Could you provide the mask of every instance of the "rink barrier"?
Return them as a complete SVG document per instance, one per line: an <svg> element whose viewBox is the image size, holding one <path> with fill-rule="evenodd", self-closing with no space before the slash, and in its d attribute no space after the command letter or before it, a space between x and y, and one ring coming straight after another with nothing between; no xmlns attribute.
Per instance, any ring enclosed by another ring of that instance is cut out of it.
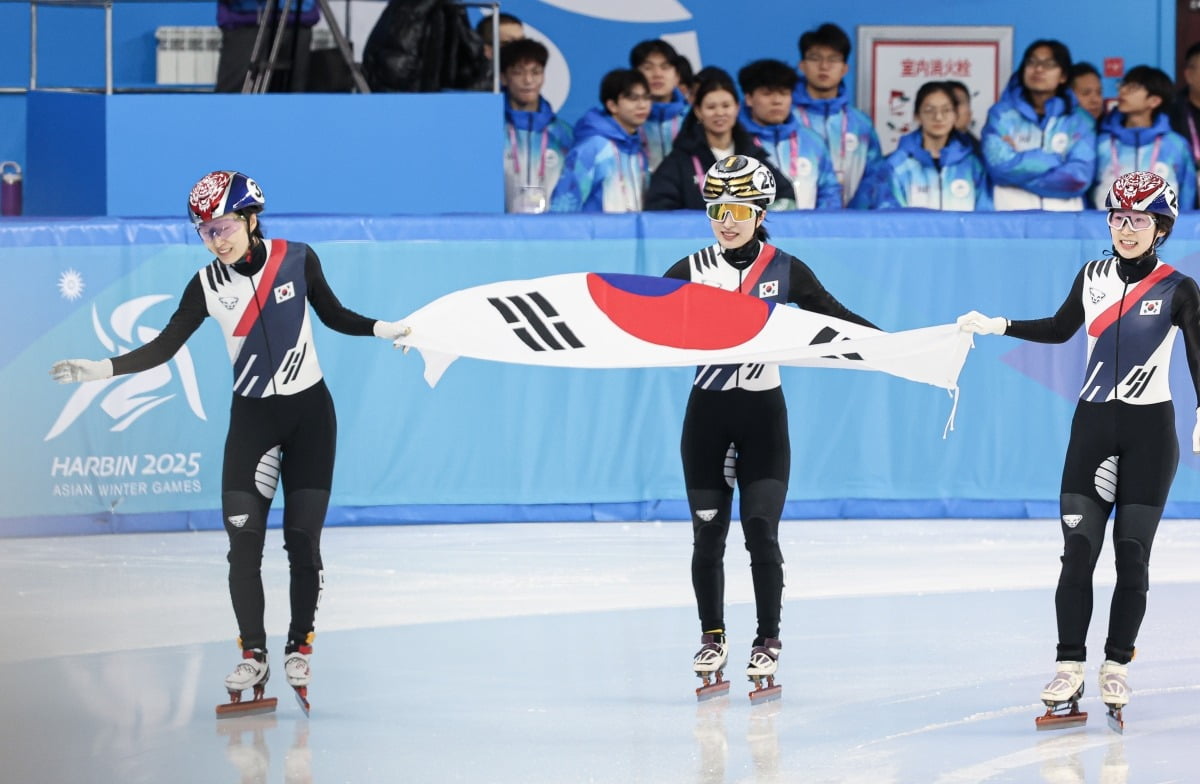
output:
<svg viewBox="0 0 1200 784"><path fill-rule="evenodd" d="M90 387L53 385L46 373L52 360L67 357L99 357L138 346L166 324L187 281L208 259L196 235L182 220L12 219L0 223L0 263L14 293L0 315L0 383L9 412L0 422L5 489L0 512L0 536L217 529L221 462L231 378L224 342L214 325L204 324L175 360L155 370ZM400 354L378 339L344 337L317 325L319 357L339 413L339 446L329 524L341 525L572 520L608 522L688 520L679 457L679 431L693 373L689 368L599 371L525 367L458 360L434 390L424 385L420 356ZM1082 376L1083 342L1046 346L980 336L963 372L955 431L941 438L951 402L945 391L875 373L784 368L793 452L787 518L1053 518L1076 387ZM901 213L780 213L767 219L775 243L803 259L841 303L891 331L948 322L969 308L1017 319L1048 316L1058 308L1083 260L1100 256L1109 239L1099 215ZM705 221L695 214L492 216L294 216L265 214L267 235L312 243L342 303L368 316L397 320L440 295L480 283L586 270L661 275L674 261L712 241ZM1170 518L1200 514L1200 463L1189 451L1193 400L1180 340L1172 369L1183 455L1167 509ZM1167 261L1200 278L1200 229L1192 214L1184 214L1163 253Z"/></svg>

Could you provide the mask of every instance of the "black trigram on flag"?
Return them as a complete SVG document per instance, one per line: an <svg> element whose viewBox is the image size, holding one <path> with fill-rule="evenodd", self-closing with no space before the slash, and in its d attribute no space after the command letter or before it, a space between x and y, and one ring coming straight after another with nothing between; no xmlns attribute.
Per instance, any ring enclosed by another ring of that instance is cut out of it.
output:
<svg viewBox="0 0 1200 784"><path fill-rule="evenodd" d="M544 296L537 292L531 292L527 294L502 297L489 297L488 301L502 316L522 342L534 351L563 350L570 348L581 348L585 345L579 340Z"/></svg>
<svg viewBox="0 0 1200 784"><path fill-rule="evenodd" d="M816 345L826 343L833 343L840 334L835 330L829 327L824 327L814 337L809 345ZM844 359L861 361L862 357L856 353L850 353L841 355L830 355L821 358L829 359L840 358ZM842 337L841 340L847 340L850 338Z"/></svg>

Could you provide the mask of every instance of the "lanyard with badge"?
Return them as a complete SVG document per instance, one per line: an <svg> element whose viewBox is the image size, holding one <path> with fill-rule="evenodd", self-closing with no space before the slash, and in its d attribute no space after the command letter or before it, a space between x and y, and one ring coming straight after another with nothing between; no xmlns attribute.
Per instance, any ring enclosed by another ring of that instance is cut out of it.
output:
<svg viewBox="0 0 1200 784"><path fill-rule="evenodd" d="M632 191L627 186L625 174L621 164L624 157L616 142L609 140L615 154L615 166L619 180L619 186L622 193L622 202L627 211L641 211L641 201L642 197L640 185L636 181L638 177L636 168L637 158L645 155L644 151L640 151L637 157L633 156L629 156L631 172L635 175Z"/></svg>
<svg viewBox="0 0 1200 784"><path fill-rule="evenodd" d="M537 185L532 182L532 142L527 155L530 165L525 178L525 183L520 186L515 212L523 213L538 213L545 212L547 205L544 183L545 179L546 157L548 142L548 128L543 130L541 137ZM521 175L520 155L517 137L514 127L509 125L508 130L513 152L513 170L516 175Z"/></svg>
<svg viewBox="0 0 1200 784"><path fill-rule="evenodd" d="M1112 174L1114 179L1122 173L1119 162L1117 150L1117 140L1112 136L1110 149L1111 157ZM1150 163L1146 170L1153 171L1158 159L1161 146L1162 136L1157 136L1152 151ZM1141 170L1140 161L1140 148L1135 143L1134 148L1134 170Z"/></svg>

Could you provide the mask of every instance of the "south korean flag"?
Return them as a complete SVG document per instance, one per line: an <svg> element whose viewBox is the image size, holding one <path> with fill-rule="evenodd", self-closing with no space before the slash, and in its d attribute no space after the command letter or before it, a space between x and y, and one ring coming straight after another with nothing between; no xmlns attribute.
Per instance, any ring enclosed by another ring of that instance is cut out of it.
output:
<svg viewBox="0 0 1200 784"><path fill-rule="evenodd" d="M295 288L293 280L279 286L274 289L274 296L276 303L280 304L295 297Z"/></svg>

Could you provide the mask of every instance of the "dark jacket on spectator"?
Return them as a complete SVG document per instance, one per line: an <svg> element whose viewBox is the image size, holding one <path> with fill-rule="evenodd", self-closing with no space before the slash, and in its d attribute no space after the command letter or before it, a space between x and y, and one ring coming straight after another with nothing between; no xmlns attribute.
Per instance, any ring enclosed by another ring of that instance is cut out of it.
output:
<svg viewBox="0 0 1200 784"><path fill-rule="evenodd" d="M446 0L389 0L368 38L363 51L362 68L365 79L373 92L438 92L444 90L478 89L489 67L483 56L482 41L469 25L465 8Z"/></svg>
<svg viewBox="0 0 1200 784"><path fill-rule="evenodd" d="M645 210L677 210L684 209L703 210L705 206L701 190L705 173L717 160L708 144L703 127L690 115L675 140L673 148L652 175L645 205ZM734 153L749 156L767 163L767 153L739 123L735 123L733 130ZM794 199L791 183L772 164L766 163L774 174L778 190L776 199Z"/></svg>

